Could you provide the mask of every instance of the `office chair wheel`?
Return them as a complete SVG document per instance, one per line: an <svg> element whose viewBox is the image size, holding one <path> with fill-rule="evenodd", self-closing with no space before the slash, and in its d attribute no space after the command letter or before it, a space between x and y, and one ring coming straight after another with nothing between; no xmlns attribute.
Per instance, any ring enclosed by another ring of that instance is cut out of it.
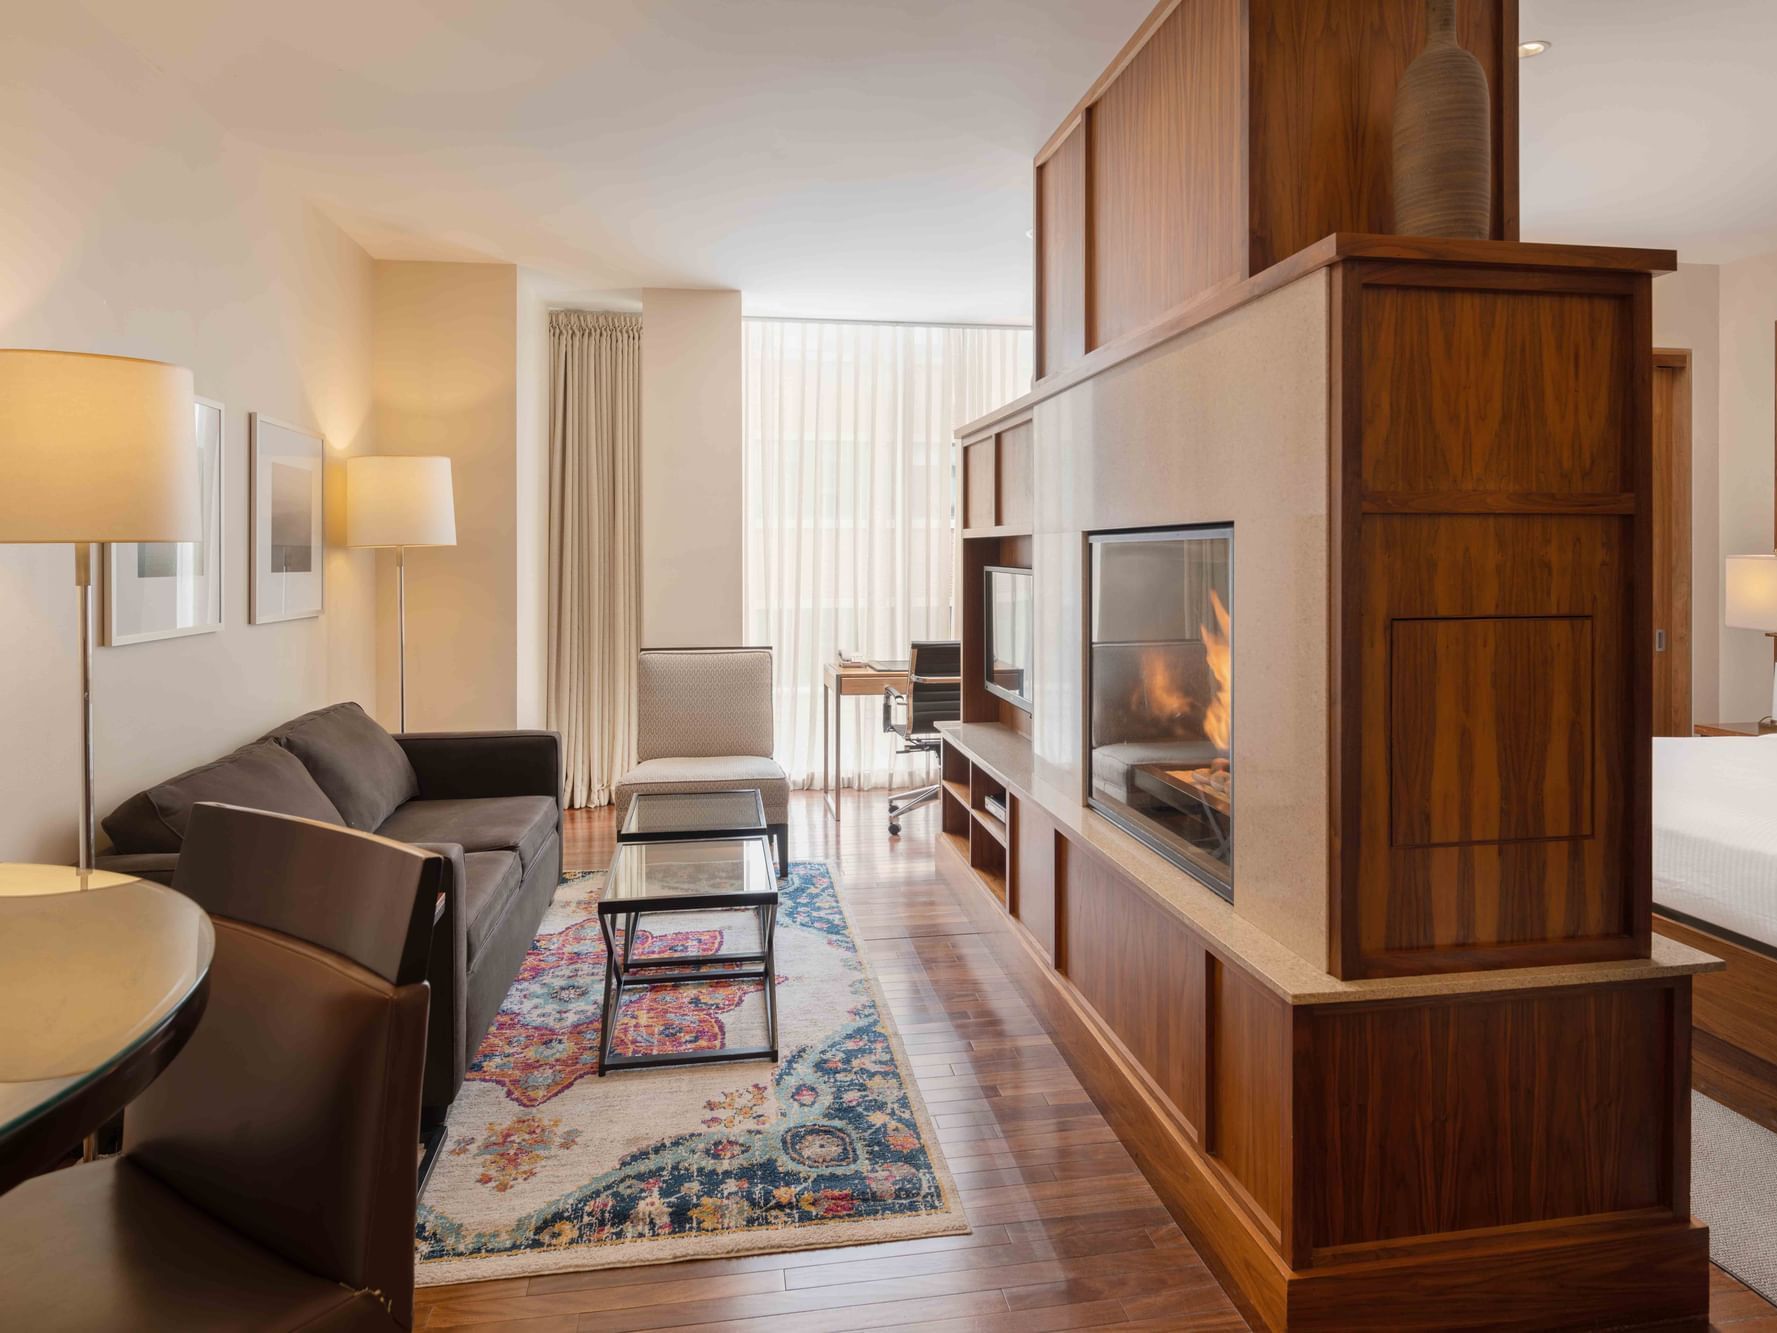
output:
<svg viewBox="0 0 1777 1333"><path fill-rule="evenodd" d="M902 826L899 822L891 820L888 826L888 830L891 836L899 836L902 831Z"/></svg>

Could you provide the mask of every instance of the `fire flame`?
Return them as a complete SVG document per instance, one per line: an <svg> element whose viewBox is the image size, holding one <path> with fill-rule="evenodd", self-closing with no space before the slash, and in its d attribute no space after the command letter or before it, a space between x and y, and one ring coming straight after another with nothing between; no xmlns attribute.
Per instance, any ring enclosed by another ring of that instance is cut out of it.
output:
<svg viewBox="0 0 1777 1333"><path fill-rule="evenodd" d="M1174 677L1168 659L1164 654L1151 651L1143 654L1140 663L1141 678L1132 705L1141 711L1160 718L1176 718L1186 715L1195 705L1195 701Z"/></svg>
<svg viewBox="0 0 1777 1333"><path fill-rule="evenodd" d="M1225 754L1229 751L1231 720L1230 704L1231 686L1230 616L1216 591L1211 588L1210 595L1216 627L1200 626L1206 653L1206 660L1214 681L1214 691L1204 714L1203 729L1206 738Z"/></svg>

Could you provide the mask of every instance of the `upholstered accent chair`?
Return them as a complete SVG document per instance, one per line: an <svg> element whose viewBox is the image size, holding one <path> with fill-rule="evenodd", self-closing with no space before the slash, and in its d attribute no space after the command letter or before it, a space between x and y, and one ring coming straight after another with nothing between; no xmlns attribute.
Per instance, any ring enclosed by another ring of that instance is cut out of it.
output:
<svg viewBox="0 0 1777 1333"><path fill-rule="evenodd" d="M682 793L755 788L760 794L769 830L776 844L780 871L787 869L787 817L789 784L786 773L773 757L772 651L768 648L708 648L700 649L643 649L638 658L637 764L618 783L615 800L617 820L621 827L631 800L641 793Z"/></svg>

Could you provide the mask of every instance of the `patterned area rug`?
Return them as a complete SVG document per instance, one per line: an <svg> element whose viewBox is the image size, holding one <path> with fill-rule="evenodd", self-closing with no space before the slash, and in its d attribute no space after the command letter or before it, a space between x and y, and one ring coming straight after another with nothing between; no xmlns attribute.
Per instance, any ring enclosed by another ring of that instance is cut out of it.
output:
<svg viewBox="0 0 1777 1333"><path fill-rule="evenodd" d="M419 1205L416 1282L427 1285L967 1232L968 1224L923 1104L827 866L796 862L781 887L776 949L781 1059L596 1074L605 952L595 912L602 871L566 878L450 1113L445 1146ZM699 1050L764 1042L762 987L757 981L655 987L626 1001L613 1038L615 1051ZM636 953L690 957L755 946L758 928L751 913L705 912L645 918Z"/></svg>

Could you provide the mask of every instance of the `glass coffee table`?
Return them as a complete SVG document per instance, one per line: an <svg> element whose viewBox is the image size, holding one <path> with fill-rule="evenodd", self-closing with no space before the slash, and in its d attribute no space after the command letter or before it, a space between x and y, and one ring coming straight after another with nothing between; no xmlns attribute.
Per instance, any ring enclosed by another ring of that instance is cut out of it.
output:
<svg viewBox="0 0 1777 1333"><path fill-rule="evenodd" d="M642 793L633 797L617 835L618 842L693 840L765 836L767 829L762 800L756 788L689 793Z"/></svg>
<svg viewBox="0 0 1777 1333"><path fill-rule="evenodd" d="M774 962L775 925L779 894L766 838L763 833L745 837L619 841L597 909L607 954L599 1053L599 1076L617 1070L748 1059L777 1060L778 1034ZM656 985L690 985L755 979L762 982L767 1037L764 1045L700 1051L612 1055L610 1049L617 1018L627 993ZM643 916L725 910L754 917L759 947L705 956L636 957L632 947Z"/></svg>
<svg viewBox="0 0 1777 1333"><path fill-rule="evenodd" d="M745 788L689 793L641 793L634 797L616 834L619 842L650 842L769 836L762 799L757 789ZM787 873L787 866L778 866L780 876Z"/></svg>

